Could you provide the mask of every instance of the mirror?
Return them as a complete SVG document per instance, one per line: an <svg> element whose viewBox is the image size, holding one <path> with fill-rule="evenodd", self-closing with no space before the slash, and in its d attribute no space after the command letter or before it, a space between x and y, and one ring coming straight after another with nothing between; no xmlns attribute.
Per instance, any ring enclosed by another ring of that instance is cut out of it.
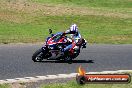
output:
<svg viewBox="0 0 132 88"><path fill-rule="evenodd" d="M52 29L49 29L49 34L51 34L52 33Z"/></svg>

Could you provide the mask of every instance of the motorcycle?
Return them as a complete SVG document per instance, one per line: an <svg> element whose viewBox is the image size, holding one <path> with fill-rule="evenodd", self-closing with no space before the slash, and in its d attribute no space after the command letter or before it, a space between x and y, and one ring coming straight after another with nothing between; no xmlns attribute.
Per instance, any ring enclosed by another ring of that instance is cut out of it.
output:
<svg viewBox="0 0 132 88"><path fill-rule="evenodd" d="M40 62L44 60L44 59L49 60L62 60L70 62L71 61L78 56L80 52L80 48L83 47L81 48L86 48L86 43L84 39L78 40L81 42L78 42L78 45L77 43L75 47L75 42L69 37L66 36L66 34L65 36L63 32L57 32L56 34L52 34L52 30L50 28L49 30L49 34L51 34L51 36L46 39L45 43L42 48L38 50L33 54L32 59L34 62ZM71 44L73 44L73 48L71 49L66 53L63 52L63 49L67 46ZM66 41L68 42L63 42Z"/></svg>

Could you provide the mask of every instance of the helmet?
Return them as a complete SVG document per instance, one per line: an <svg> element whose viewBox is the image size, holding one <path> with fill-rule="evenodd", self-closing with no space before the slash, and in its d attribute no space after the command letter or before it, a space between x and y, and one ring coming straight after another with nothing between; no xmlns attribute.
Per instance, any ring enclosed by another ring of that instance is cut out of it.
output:
<svg viewBox="0 0 132 88"><path fill-rule="evenodd" d="M71 25L70 30L70 32L75 33L79 32L78 31L78 28L76 24L72 24L74 25Z"/></svg>

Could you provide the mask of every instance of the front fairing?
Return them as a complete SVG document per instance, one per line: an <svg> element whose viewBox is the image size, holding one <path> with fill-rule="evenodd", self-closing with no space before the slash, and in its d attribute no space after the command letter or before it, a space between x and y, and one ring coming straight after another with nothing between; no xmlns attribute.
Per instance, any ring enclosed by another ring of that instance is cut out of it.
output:
<svg viewBox="0 0 132 88"><path fill-rule="evenodd" d="M47 46L50 50L54 50L58 49L57 44L58 46L58 43L64 42L62 41L60 42L60 41L62 38L62 32L57 32L59 33L54 34L50 37L47 38L44 46Z"/></svg>

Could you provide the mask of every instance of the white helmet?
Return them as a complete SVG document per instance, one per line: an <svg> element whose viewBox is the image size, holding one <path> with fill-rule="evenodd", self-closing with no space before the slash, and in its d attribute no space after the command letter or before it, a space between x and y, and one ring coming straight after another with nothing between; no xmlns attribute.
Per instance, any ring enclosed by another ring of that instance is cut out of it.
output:
<svg viewBox="0 0 132 88"><path fill-rule="evenodd" d="M74 25L71 25L70 30L71 32L76 33L78 32L78 28L76 24L72 24Z"/></svg>

